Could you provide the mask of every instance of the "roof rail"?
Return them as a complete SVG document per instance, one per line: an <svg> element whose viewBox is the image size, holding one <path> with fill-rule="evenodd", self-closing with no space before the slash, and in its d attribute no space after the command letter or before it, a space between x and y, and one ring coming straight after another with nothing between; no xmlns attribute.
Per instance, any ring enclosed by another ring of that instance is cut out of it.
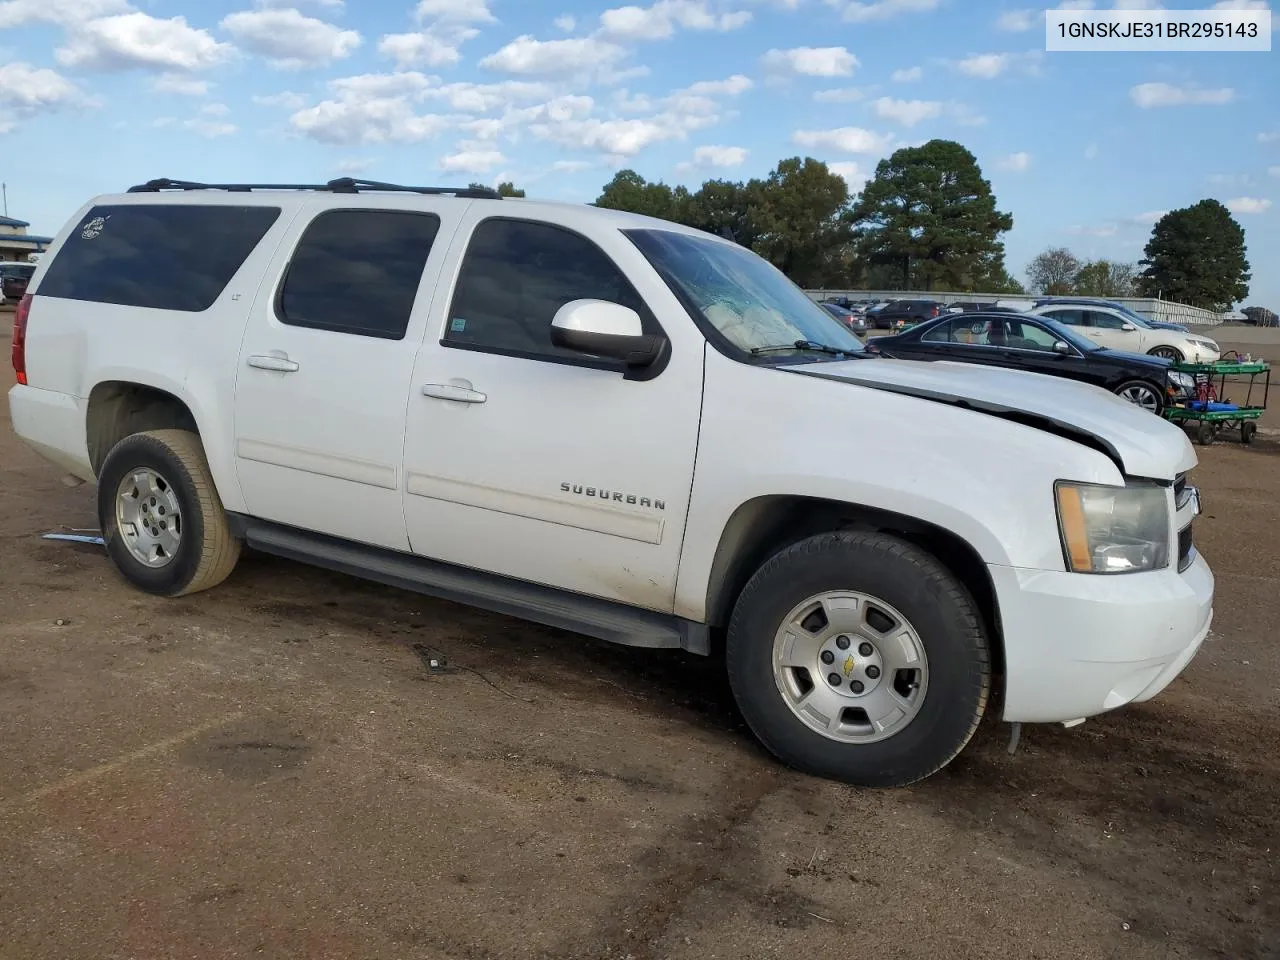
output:
<svg viewBox="0 0 1280 960"><path fill-rule="evenodd" d="M411 186L348 178L335 179L323 184L267 184L263 183L219 184L167 179L156 179L128 188L128 193L152 193L166 191L218 190L232 192L249 192L257 190L282 191L309 191L353 194L367 191L376 192L400 192L424 195L449 195L462 198L483 199L501 199L501 195L495 190L489 188L459 187L433 187Z"/></svg>

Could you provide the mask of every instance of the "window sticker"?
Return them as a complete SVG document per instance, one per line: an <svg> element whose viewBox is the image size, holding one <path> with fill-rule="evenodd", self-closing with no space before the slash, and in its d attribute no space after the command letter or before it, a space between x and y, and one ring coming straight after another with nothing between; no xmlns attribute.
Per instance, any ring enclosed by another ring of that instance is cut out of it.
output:
<svg viewBox="0 0 1280 960"><path fill-rule="evenodd" d="M467 323L466 319L460 317L456 317L451 320L450 327L451 332L460 333L465 330Z"/></svg>

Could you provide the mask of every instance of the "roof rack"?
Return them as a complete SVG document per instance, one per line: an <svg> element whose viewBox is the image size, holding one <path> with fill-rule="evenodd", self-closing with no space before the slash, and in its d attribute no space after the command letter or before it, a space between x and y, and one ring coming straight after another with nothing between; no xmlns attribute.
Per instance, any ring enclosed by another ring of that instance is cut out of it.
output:
<svg viewBox="0 0 1280 960"><path fill-rule="evenodd" d="M218 184L166 179L156 179L129 188L127 193L142 193L168 191L220 190L231 192L249 192L257 190L282 191L286 190L327 192L353 194L366 191L399 192L426 195L449 195L462 198L481 199L501 199L501 195L495 190L489 188L461 187L433 187L411 186L348 178L335 179L323 184Z"/></svg>

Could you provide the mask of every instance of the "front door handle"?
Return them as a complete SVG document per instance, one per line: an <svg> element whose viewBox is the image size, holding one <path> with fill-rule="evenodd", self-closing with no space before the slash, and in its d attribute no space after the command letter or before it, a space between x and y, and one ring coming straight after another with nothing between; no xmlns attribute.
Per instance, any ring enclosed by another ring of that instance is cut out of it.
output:
<svg viewBox="0 0 1280 960"><path fill-rule="evenodd" d="M425 396L439 399L465 403L484 403L488 399L486 394L473 389L471 384L466 381L454 381L446 384L429 383L423 386L422 391Z"/></svg>
<svg viewBox="0 0 1280 960"><path fill-rule="evenodd" d="M298 371L300 367L297 362L290 360L286 357L269 355L253 355L248 358L248 365L255 368L286 373Z"/></svg>

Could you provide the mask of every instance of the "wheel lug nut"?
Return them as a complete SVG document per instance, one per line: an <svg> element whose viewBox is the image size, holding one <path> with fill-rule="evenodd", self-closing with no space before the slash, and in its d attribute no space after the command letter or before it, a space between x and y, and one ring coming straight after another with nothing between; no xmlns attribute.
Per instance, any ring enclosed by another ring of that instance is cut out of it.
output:
<svg viewBox="0 0 1280 960"><path fill-rule="evenodd" d="M862 642L859 647L859 652L863 657L870 656L874 653L874 649L869 642Z"/></svg>
<svg viewBox="0 0 1280 960"><path fill-rule="evenodd" d="M880 675L880 670L877 666L871 665L866 668L866 674L869 679L876 680Z"/></svg>
<svg viewBox="0 0 1280 960"><path fill-rule="evenodd" d="M850 686L853 693L858 694L862 693L864 689L863 683L859 681L853 681Z"/></svg>
<svg viewBox="0 0 1280 960"><path fill-rule="evenodd" d="M837 647L842 650L847 650L850 646L850 638L844 635L837 637L836 642Z"/></svg>
<svg viewBox="0 0 1280 960"><path fill-rule="evenodd" d="M832 672L828 677L829 683L833 686L840 686L842 681L840 674Z"/></svg>
<svg viewBox="0 0 1280 960"><path fill-rule="evenodd" d="M821 655L821 659L823 663L829 665L833 663L835 658L834 654L829 650L827 651L823 651Z"/></svg>

